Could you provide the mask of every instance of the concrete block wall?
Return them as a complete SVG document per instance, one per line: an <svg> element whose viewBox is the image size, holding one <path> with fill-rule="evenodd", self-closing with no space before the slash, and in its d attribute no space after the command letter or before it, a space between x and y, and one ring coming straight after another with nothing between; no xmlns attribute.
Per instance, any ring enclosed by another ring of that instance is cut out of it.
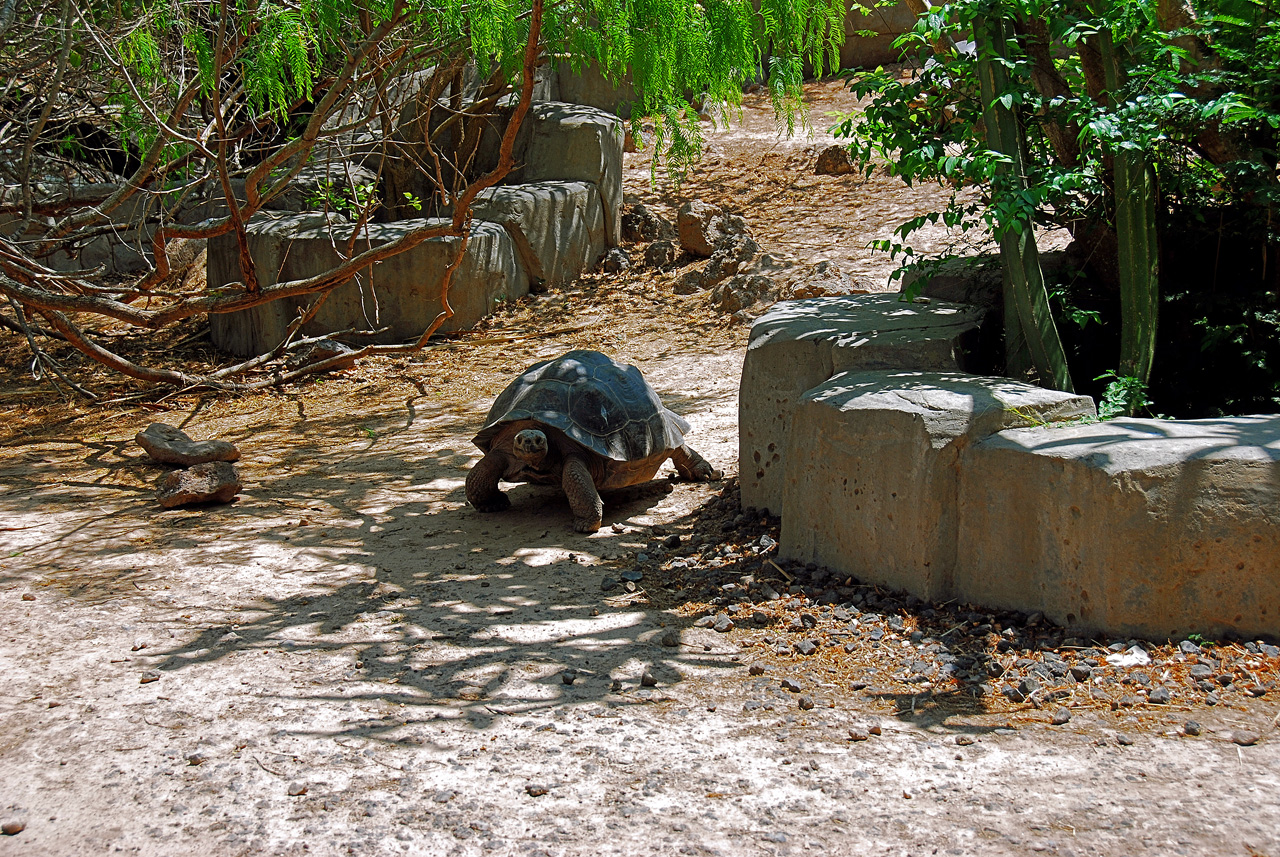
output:
<svg viewBox="0 0 1280 857"><path fill-rule="evenodd" d="M753 327L740 390L743 502L782 514L780 554L928 599L957 600L993 608L1041 612L1057 623L1088 631L1161 639L1198 632L1207 635L1280 636L1280 415L1194 421L1131 420L1096 422L1092 400L998 378L920 367L838 369L834 362L858 363L852 353L875 342L870 335L849 335L849 329L893 330L896 300L880 295L782 303ZM896 327L896 361L906 365L915 349L922 364L934 363L941 325L937 301L909 327ZM963 363L963 349L953 348L957 363Z"/></svg>
<svg viewBox="0 0 1280 857"><path fill-rule="evenodd" d="M477 201L467 253L450 286L449 301L455 313L442 330L466 330L492 311L498 302L523 296L534 286L565 284L594 268L607 248L620 244L622 133L620 119L588 106L546 102L530 108L530 132L520 148L521 172L513 178L524 183L488 189ZM330 294L315 317L302 328L306 336L351 330L380 330L361 341L400 342L420 335L441 310L440 280L457 238L426 241L411 250L376 263ZM271 284L318 274L338 264L338 250L351 238L352 226L335 215L261 213L248 223L249 245L259 283ZM279 344L290 321L316 298L308 295L209 318L215 346L240 356L267 353ZM241 281L235 236L222 236L209 242L208 282L211 289ZM362 228L355 252L390 241L432 220L419 219L370 224Z"/></svg>

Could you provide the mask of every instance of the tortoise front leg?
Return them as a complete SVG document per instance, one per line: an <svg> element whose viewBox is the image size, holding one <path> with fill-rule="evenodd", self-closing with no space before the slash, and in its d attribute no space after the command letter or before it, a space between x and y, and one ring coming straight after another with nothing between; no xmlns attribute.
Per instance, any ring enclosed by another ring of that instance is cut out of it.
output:
<svg viewBox="0 0 1280 857"><path fill-rule="evenodd" d="M598 532L602 521L603 504L586 463L580 456L570 455L565 459L562 472L562 487L575 517L575 530L584 533Z"/></svg>
<svg viewBox="0 0 1280 857"><path fill-rule="evenodd" d="M671 459L681 477L690 481L705 481L722 478L723 473L714 469L699 453L687 446L681 446L672 452Z"/></svg>
<svg viewBox="0 0 1280 857"><path fill-rule="evenodd" d="M465 481L465 491L468 502L480 512L496 512L508 509L511 504L506 495L499 490L499 480L507 465L505 457L501 453L489 452L469 472Z"/></svg>

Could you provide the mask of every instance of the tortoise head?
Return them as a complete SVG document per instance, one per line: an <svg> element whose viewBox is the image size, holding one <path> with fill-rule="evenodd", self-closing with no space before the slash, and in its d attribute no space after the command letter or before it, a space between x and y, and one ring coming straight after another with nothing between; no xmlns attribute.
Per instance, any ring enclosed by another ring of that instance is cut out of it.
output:
<svg viewBox="0 0 1280 857"><path fill-rule="evenodd" d="M516 434L513 440L513 452L516 457L529 465L534 467L538 466L547 455L549 447L548 440L544 432L536 429L524 429Z"/></svg>

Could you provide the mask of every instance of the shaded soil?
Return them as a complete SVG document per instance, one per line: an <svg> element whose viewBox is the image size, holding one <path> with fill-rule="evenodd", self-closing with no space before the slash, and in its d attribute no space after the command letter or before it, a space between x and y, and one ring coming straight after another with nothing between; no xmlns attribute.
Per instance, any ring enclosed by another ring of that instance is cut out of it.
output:
<svg viewBox="0 0 1280 857"><path fill-rule="evenodd" d="M474 334L411 357L372 360L344 373L249 397L139 394L131 385L88 377L112 402L88 406L27 378L20 340L0 332L5 376L0 452L0 671L0 819L26 828L0 838L0 854L791 854L1280 854L1277 656L1253 640L1201 647L1145 646L1146 665L1115 665L1138 641L1071 639L1035 618L921 603L777 559L777 521L739 507L736 488L737 388L747 328L710 308L705 297L672 295L670 273L635 271L519 302ZM462 482L479 453L469 444L495 394L525 365L574 347L597 348L638 364L669 405L691 421L690 444L727 473L722 483L658 482L606 498L605 528L590 536L573 533L568 505L553 489L514 486L510 512L484 516L465 506ZM681 192L649 185L647 164L628 156L627 190L661 208L693 195L735 204L765 249L848 261L877 283L882 271L859 243L920 203L887 181L810 176L813 142L768 138L772 119L753 103L745 127L712 138L712 154ZM151 487L162 472L132 441L154 420L239 444L245 491L229 506L160 510ZM841 102L834 84L816 85L815 103ZM203 346L195 327L180 346L193 361Z"/></svg>

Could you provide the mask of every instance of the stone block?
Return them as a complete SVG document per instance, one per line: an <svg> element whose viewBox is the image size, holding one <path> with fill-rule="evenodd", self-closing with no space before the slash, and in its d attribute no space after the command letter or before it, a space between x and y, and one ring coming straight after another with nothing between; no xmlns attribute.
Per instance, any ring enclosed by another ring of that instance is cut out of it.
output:
<svg viewBox="0 0 1280 857"><path fill-rule="evenodd" d="M605 251L604 212L600 195L594 184L583 182L550 181L531 184L495 187L482 192L472 206L476 219L502 224L509 232L524 266L532 281L545 287L555 287L569 283L596 266Z"/></svg>
<svg viewBox="0 0 1280 857"><path fill-rule="evenodd" d="M940 302L904 303L891 294L825 297L778 303L752 326L740 387L740 474L743 505L780 512L782 504L782 459L793 414L803 394L840 372L855 370L903 370L933 372L965 370L962 354L976 340L982 311L962 305Z"/></svg>
<svg viewBox="0 0 1280 857"><path fill-rule="evenodd" d="M959 598L993 606L1041 612L1060 624L1104 629L1113 634L1155 639L1201 633L1213 639L1232 632L1249 637L1280 635L1280 415L1188 421L1130 419L1069 427L1023 429L1001 432L963 451L958 562L965 575L956 585Z"/></svg>
<svg viewBox="0 0 1280 857"><path fill-rule="evenodd" d="M531 105L528 116L531 123L530 137L524 155L524 168L508 180L515 184L557 180L591 182L598 188L603 203L606 246L615 247L621 243L622 167L623 127L619 117L596 108L560 102L547 102Z"/></svg>
<svg viewBox="0 0 1280 857"><path fill-rule="evenodd" d="M872 0L858 0L849 4L844 27L846 38L840 49L840 63L842 69L859 68L869 68L902 61L901 51L892 45L900 35L911 30L915 24L916 16L903 1L888 5L878 5ZM869 32L875 35L861 35Z"/></svg>
<svg viewBox="0 0 1280 857"><path fill-rule="evenodd" d="M631 107L638 99L629 76L617 82L611 81L602 73L598 65L589 64L575 70L570 63L559 63L556 67L558 97L561 101L590 106L606 111L626 120L631 119Z"/></svg>
<svg viewBox="0 0 1280 857"><path fill-rule="evenodd" d="M460 238L434 238L359 272L352 280L332 291L314 318L302 327L305 335L318 335L351 329L380 331L361 340L392 344L420 336L442 309L440 283ZM316 214L286 215L263 213L249 222L249 245L259 282L264 285L317 275L337 265L354 227L350 223ZM468 329L502 302L528 293L529 280L509 233L498 224L474 220L464 260L454 275L448 298L454 314L441 329L446 331ZM282 299L246 310L210 316L211 338L216 346L237 355L263 354L281 343L287 326L302 307L310 305L315 296ZM241 280L234 237L227 235L209 241L208 286L214 288ZM418 227L446 221L429 219L367 224L355 244L355 253L393 240Z"/></svg>
<svg viewBox="0 0 1280 857"><path fill-rule="evenodd" d="M782 455L787 464L782 486L782 531L780 553L788 558L816 562L860 580L909 592L927 600L951 598L956 570L958 459L968 445L1003 429L1071 419L1095 413L1091 398L1051 391L1007 379L952 373L888 372L842 372L804 393L790 420L790 433Z"/></svg>

